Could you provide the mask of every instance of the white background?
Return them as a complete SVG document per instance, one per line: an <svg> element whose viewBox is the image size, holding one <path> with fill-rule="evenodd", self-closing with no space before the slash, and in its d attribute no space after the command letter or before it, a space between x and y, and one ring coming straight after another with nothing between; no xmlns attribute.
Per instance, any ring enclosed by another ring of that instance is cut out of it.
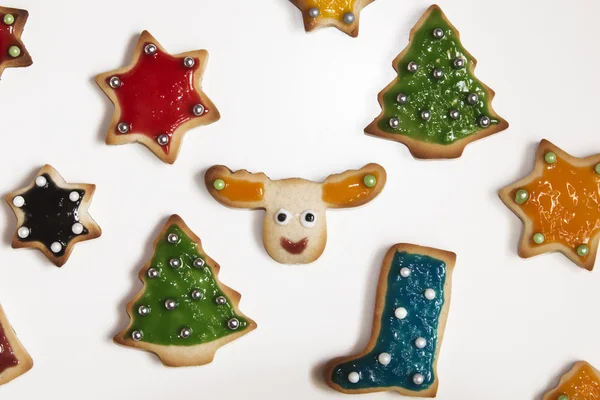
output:
<svg viewBox="0 0 600 400"><path fill-rule="evenodd" d="M457 252L451 310L439 360L439 399L539 399L576 360L585 359L600 368L600 271L588 273L558 254L520 260L516 253L522 223L499 201L497 190L531 172L536 144L545 137L575 156L586 156L600 151L597 119L600 92L597 19L600 3L592 0L551 1L537 0L442 0L440 5L461 33L464 46L479 60L476 75L498 93L493 106L512 125L508 130L468 146L462 158L451 161L415 161L402 144L365 136L362 129L380 113L376 94L396 77L390 62L407 44L409 31L430 4L421 0L378 0L362 11L359 38L353 39L332 28L305 34L300 13L288 0L188 0L152 1L10 0L9 6L28 9L31 15L23 38L35 62L30 68L5 70L0 87L0 192L6 193L29 184L42 164L51 163L68 182L96 183L98 189L89 211L104 231L100 239L79 244L63 269L54 268L39 252L9 248L16 221L7 204L0 207L0 301L36 365L30 372L0 389L0 399L322 399L347 398L324 385L321 372L328 359L361 351L370 336L376 282L384 253L394 242L411 242ZM258 322L259 329L219 350L213 363L204 367L168 369L151 354L114 345L111 337L127 325L125 304L141 287L137 273L152 253L151 244L169 214L178 213L203 240L206 251L222 265L221 280L242 294L241 310ZM138 35L146 28L172 53L204 48L211 54L203 86L222 114L220 122L188 132L176 165L165 165L142 145L106 146L103 139L114 107L92 81L95 75L128 64ZM302 177L319 181L329 174L360 167L369 162L380 162L388 171L388 185L377 200L359 209L328 212L329 243L321 259L308 266L282 266L271 260L261 244L262 213L224 208L209 196L203 184L204 171L214 163L266 173L273 178ZM395 399L396 393L364 395L365 399Z"/></svg>

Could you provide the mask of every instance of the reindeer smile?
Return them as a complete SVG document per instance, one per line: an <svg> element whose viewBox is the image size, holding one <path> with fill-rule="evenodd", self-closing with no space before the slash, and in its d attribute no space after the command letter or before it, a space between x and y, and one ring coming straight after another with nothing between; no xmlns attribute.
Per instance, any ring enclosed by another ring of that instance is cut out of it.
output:
<svg viewBox="0 0 600 400"><path fill-rule="evenodd" d="M281 245L288 253L296 255L302 253L306 249L308 242L309 238L304 238L298 241L299 242L294 242L286 238L282 237L280 241Z"/></svg>

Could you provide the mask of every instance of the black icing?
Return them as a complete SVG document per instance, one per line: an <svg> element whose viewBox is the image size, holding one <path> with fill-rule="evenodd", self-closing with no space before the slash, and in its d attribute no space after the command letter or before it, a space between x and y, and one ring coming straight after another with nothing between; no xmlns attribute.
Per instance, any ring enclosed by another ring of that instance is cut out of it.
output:
<svg viewBox="0 0 600 400"><path fill-rule="evenodd" d="M85 235L89 232L85 226L83 232L79 235L75 235L72 231L72 225L79 221L78 209L85 194L85 190L71 190L58 187L48 174L42 174L48 183L42 187L35 186L21 195L26 202L21 208L25 215L25 220L23 226L29 229L31 234L26 238L18 238L24 242L40 241L50 250L51 244L58 241L62 246L61 251L53 254L60 256L64 255L68 243L76 236ZM69 194L74 191L79 192L79 200L74 202L69 199Z"/></svg>

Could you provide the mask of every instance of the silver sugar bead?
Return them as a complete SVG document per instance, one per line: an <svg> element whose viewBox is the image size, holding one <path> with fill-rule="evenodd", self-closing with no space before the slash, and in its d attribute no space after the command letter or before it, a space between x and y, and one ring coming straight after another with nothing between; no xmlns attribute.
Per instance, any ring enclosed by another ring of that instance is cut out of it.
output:
<svg viewBox="0 0 600 400"><path fill-rule="evenodd" d="M423 110L420 115L423 120L428 121L431 119L431 112L428 110Z"/></svg>
<svg viewBox="0 0 600 400"><path fill-rule="evenodd" d="M444 72L440 69L434 69L432 73L433 77L436 79L442 79L444 76Z"/></svg>
<svg viewBox="0 0 600 400"><path fill-rule="evenodd" d="M479 120L479 125L484 128L490 126L491 122L490 118L486 116L481 116Z"/></svg>
<svg viewBox="0 0 600 400"><path fill-rule="evenodd" d="M109 84L111 88L116 89L120 87L122 83L121 82L120 78L114 76L110 78L109 83Z"/></svg>
<svg viewBox="0 0 600 400"><path fill-rule="evenodd" d="M460 116L460 112L456 109L454 109L449 112L450 119L451 118L455 120L459 118Z"/></svg>
<svg viewBox="0 0 600 400"><path fill-rule="evenodd" d="M169 143L169 139L168 135L164 134L157 136L157 141L159 145L164 146L168 144Z"/></svg>
<svg viewBox="0 0 600 400"><path fill-rule="evenodd" d="M195 65L195 61L194 58L190 57L185 57L183 61L184 66L187 68L191 68Z"/></svg>
<svg viewBox="0 0 600 400"><path fill-rule="evenodd" d="M475 93L470 93L467 98L467 102L472 105L474 105L478 103L479 102L479 98L477 94Z"/></svg>
<svg viewBox="0 0 600 400"><path fill-rule="evenodd" d="M174 258L169 260L169 265L173 268L177 269L177 268L181 267L181 260L177 258Z"/></svg>
<svg viewBox="0 0 600 400"><path fill-rule="evenodd" d="M143 337L143 333L141 330L137 330L132 332L131 336L134 341L141 341Z"/></svg>
<svg viewBox="0 0 600 400"><path fill-rule="evenodd" d="M138 309L138 311L139 315L144 316L148 315L150 313L150 309L149 307L145 305L141 305Z"/></svg>
<svg viewBox="0 0 600 400"><path fill-rule="evenodd" d="M240 323L238 319L234 318L231 318L227 323L229 329L234 330L238 329L240 325Z"/></svg>
<svg viewBox="0 0 600 400"><path fill-rule="evenodd" d="M196 104L195 106L194 104L192 111L195 116L202 116L204 113L205 109L203 105L201 104Z"/></svg>
<svg viewBox="0 0 600 400"><path fill-rule="evenodd" d="M413 381L416 385L420 385L423 384L425 379L423 375L419 373L416 373L413 377Z"/></svg>
<svg viewBox="0 0 600 400"><path fill-rule="evenodd" d="M129 124L124 122L120 122L117 126L117 130L122 134L125 134L129 132L130 130L130 126Z"/></svg>
<svg viewBox="0 0 600 400"><path fill-rule="evenodd" d="M308 15L312 18L316 18L320 15L320 11L317 7L313 7L308 10Z"/></svg>
<svg viewBox="0 0 600 400"><path fill-rule="evenodd" d="M400 120L396 117L392 117L394 118L390 118L389 122L389 126L394 129L398 128L400 123Z"/></svg>
<svg viewBox="0 0 600 400"><path fill-rule="evenodd" d="M172 233L167 236L167 241L172 244L178 243L179 239L178 235Z"/></svg>
<svg viewBox="0 0 600 400"><path fill-rule="evenodd" d="M152 279L156 278L160 276L160 273L158 269L154 268L150 268L147 272L148 277Z"/></svg>
<svg viewBox="0 0 600 400"><path fill-rule="evenodd" d="M465 60L462 58L458 58L453 61L453 67L456 69L461 69L465 67Z"/></svg>
<svg viewBox="0 0 600 400"><path fill-rule="evenodd" d="M192 299L197 300L198 300L202 299L204 295L203 295L202 291L198 289L194 289L191 293L191 295Z"/></svg>
<svg viewBox="0 0 600 400"><path fill-rule="evenodd" d="M147 55L154 55L157 51L157 46L151 43L145 46L144 51Z"/></svg>
<svg viewBox="0 0 600 400"><path fill-rule="evenodd" d="M223 296L218 296L217 298L216 296L215 303L218 305L223 305L227 303L227 301L225 297Z"/></svg>
<svg viewBox="0 0 600 400"><path fill-rule="evenodd" d="M205 263L205 261L201 258L196 258L193 263L194 267L199 268L200 268L204 267Z"/></svg>
<svg viewBox="0 0 600 400"><path fill-rule="evenodd" d="M436 39L440 39L444 37L444 31L440 28L435 28L433 31L433 37Z"/></svg>
<svg viewBox="0 0 600 400"><path fill-rule="evenodd" d="M348 25L353 23L355 20L355 16L352 12L348 12L344 14L343 18L343 22Z"/></svg>
<svg viewBox="0 0 600 400"><path fill-rule="evenodd" d="M185 327L181 329L179 335L180 333L181 338L186 339L190 337L192 332L191 328L187 327Z"/></svg>
<svg viewBox="0 0 600 400"><path fill-rule="evenodd" d="M407 65L407 70L412 73L416 73L419 67L419 66L416 62L412 61Z"/></svg>
<svg viewBox="0 0 600 400"><path fill-rule="evenodd" d="M1 355L4 351L4 347L1 343L0 345L0 353Z"/></svg>
<svg viewBox="0 0 600 400"><path fill-rule="evenodd" d="M403 93L399 93L396 99L399 104L406 104L408 101L408 97L407 95Z"/></svg>
<svg viewBox="0 0 600 400"><path fill-rule="evenodd" d="M171 299L167 299L164 304L166 309L170 311L174 310L177 306L177 302L175 300Z"/></svg>

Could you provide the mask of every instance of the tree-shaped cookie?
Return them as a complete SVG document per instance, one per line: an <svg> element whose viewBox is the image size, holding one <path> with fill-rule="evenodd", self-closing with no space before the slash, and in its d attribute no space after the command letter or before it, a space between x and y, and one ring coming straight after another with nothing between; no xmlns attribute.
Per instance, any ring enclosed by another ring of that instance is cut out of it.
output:
<svg viewBox="0 0 600 400"><path fill-rule="evenodd" d="M600 234L600 154L584 158L573 157L548 141L542 139L536 153L534 169L532 173L519 181L500 190L499 195L502 200L525 224L519 248L519 255L524 258L555 251L561 252L579 266L591 271L594 267Z"/></svg>
<svg viewBox="0 0 600 400"><path fill-rule="evenodd" d="M396 244L388 252L384 260L378 284L372 335L367 347L360 353L354 356L338 358L328 364L325 374L326 381L333 389L350 394L386 391L396 391L405 396L422 397L435 397L438 385L437 363L450 303L451 281L456 255L451 252L408 244Z"/></svg>
<svg viewBox="0 0 600 400"><path fill-rule="evenodd" d="M32 64L32 59L24 45L21 38L28 16L28 12L24 10L4 7L0 7L0 77L6 68L25 67Z"/></svg>
<svg viewBox="0 0 600 400"><path fill-rule="evenodd" d="M33 361L23 346L18 339L14 331L8 321L1 306L0 307L0 385L5 384L25 373L33 367Z"/></svg>
<svg viewBox="0 0 600 400"><path fill-rule="evenodd" d="M302 12L306 32L309 32L319 27L332 26L353 37L358 36L360 11L374 0L291 0Z"/></svg>
<svg viewBox="0 0 600 400"><path fill-rule="evenodd" d="M584 361L580 361L574 364L570 371L563 375L557 387L553 389L544 395L543 400L591 400L600 399L600 371L596 370L592 365Z"/></svg>
<svg viewBox="0 0 600 400"><path fill-rule="evenodd" d="M154 256L142 269L139 276L145 287L126 307L131 318L129 326L114 338L115 342L127 346L148 350L158 355L163 363L168 366L184 366L203 365L211 362L218 348L248 333L256 328L255 322L240 312L238 305L241 298L240 294L218 281L219 265L204 252L200 240L187 226L179 216L173 215L169 219L154 243Z"/></svg>
<svg viewBox="0 0 600 400"><path fill-rule="evenodd" d="M459 158L467 144L507 128L508 124L492 108L493 91L475 77L474 72L477 61L462 45L457 29L452 25L438 6L433 4L424 14L410 33L410 43L394 61L393 65L399 77L389 84L378 96L383 112L365 129L366 133L404 143L415 158Z"/></svg>

